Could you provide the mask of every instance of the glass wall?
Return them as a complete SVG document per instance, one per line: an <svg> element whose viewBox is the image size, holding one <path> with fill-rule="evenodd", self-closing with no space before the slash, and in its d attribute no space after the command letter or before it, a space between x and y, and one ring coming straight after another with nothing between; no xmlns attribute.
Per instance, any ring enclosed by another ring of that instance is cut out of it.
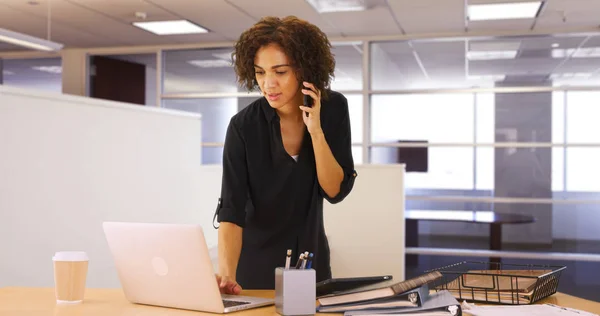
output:
<svg viewBox="0 0 600 316"><path fill-rule="evenodd" d="M231 48L215 48L213 49L179 50L168 50L162 52L164 65L163 69L162 106L166 108L199 113L203 116L202 141L203 164L221 164L224 140L226 128L231 117L259 97L258 92L248 93L243 87L239 87L231 61ZM336 57L336 72L331 84L332 90L343 91L348 101L351 122L352 148L355 163L362 163L363 120L362 68L355 66L362 63L362 43L350 42L333 44L333 52Z"/></svg>
<svg viewBox="0 0 600 316"><path fill-rule="evenodd" d="M571 270L563 275L569 281L581 285L580 274L592 274L588 265L575 261L560 261L561 255L540 258L539 253L571 253L600 254L600 235L595 234L600 220L600 185L596 179L600 174L596 161L600 158L600 135L596 121L599 114L600 59L592 54L584 54L600 46L600 37L596 36L556 36L512 37L488 39L437 39L370 43L369 111L368 123L371 138L368 142L371 163L398 163L406 153L420 155L411 148L426 148L427 171L408 171L406 177L407 210L424 212L431 217L446 215L456 219L462 216L475 216L474 211L492 211L498 214L528 218L530 223L502 225L502 251L518 251L523 258L501 260L506 263L567 264ZM452 255L454 250L482 249L490 250L490 225L461 222L420 221L417 247L448 249L442 257L421 255L421 260L407 264L407 277L425 270L464 260L489 260L487 257L461 257ZM600 285L600 278L592 278L583 283ZM420 168L423 162L412 162ZM576 293L591 298L592 294ZM575 286L568 289L574 294Z"/></svg>
<svg viewBox="0 0 600 316"><path fill-rule="evenodd" d="M163 107L173 109L189 112L193 112L202 114L202 142L206 143L202 150L202 164L220 164L222 160L222 145L225 140L227 126L232 116L238 112L238 98L206 98L204 99L176 99L163 101Z"/></svg>
<svg viewBox="0 0 600 316"><path fill-rule="evenodd" d="M231 48L216 48L214 49L188 50L164 51L164 73L163 90L165 94L208 93L233 93L244 90L239 89L236 81L235 74L232 67Z"/></svg>
<svg viewBox="0 0 600 316"><path fill-rule="evenodd" d="M58 93L62 93L62 64L60 58L38 58L34 59L7 59L3 60L3 68L2 72L4 85L22 88L39 90Z"/></svg>

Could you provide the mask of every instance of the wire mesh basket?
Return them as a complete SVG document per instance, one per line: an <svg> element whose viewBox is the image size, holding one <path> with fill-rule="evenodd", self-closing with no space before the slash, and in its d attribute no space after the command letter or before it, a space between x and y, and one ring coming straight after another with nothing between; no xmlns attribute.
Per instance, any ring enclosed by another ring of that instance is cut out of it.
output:
<svg viewBox="0 0 600 316"><path fill-rule="evenodd" d="M463 261L459 263L427 271L425 272L439 271L443 276L429 285L434 291L447 290L457 299L470 301L514 305L524 305L534 303L557 292L561 272L567 267L563 266L539 265L508 264L489 262Z"/></svg>

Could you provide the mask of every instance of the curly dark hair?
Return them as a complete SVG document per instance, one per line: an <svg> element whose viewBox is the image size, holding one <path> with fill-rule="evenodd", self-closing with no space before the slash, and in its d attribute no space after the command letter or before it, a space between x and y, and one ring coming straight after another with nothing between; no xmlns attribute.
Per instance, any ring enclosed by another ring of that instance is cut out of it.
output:
<svg viewBox="0 0 600 316"><path fill-rule="evenodd" d="M322 97L326 99L331 79L334 75L335 61L328 38L317 26L293 16L283 18L273 17L265 17L241 34L236 44L232 57L239 85L251 91L255 90L259 87L255 77L254 61L257 51L262 47L268 44L275 43L282 47L296 71L296 76L299 81L308 81L314 84L321 92Z"/></svg>

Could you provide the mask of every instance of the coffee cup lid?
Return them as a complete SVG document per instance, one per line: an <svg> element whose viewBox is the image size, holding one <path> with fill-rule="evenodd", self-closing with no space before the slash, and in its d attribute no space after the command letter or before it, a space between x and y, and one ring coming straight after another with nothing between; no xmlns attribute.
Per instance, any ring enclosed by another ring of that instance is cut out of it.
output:
<svg viewBox="0 0 600 316"><path fill-rule="evenodd" d="M77 251L63 251L61 252L56 252L53 258L54 261L89 261L89 259L86 253L87 252Z"/></svg>

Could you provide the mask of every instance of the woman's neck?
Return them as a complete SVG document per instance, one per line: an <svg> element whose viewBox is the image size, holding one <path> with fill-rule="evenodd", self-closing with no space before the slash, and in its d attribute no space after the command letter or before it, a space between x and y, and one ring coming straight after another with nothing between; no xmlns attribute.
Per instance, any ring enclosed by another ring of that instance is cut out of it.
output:
<svg viewBox="0 0 600 316"><path fill-rule="evenodd" d="M302 116L303 112L299 107L302 103L302 94L300 94L300 101L295 100L299 98L297 97L289 103L276 110L277 113L281 120L287 122L302 122L303 120Z"/></svg>

